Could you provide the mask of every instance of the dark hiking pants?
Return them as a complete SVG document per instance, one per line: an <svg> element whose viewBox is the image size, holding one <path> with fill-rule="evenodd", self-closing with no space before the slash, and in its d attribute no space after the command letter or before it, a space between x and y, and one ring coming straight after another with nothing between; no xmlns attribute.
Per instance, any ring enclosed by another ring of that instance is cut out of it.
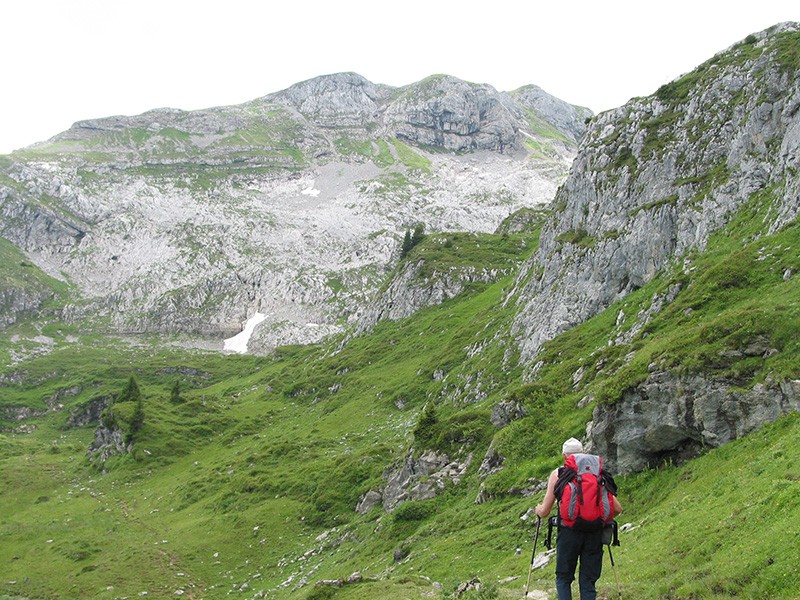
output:
<svg viewBox="0 0 800 600"><path fill-rule="evenodd" d="M576 566L580 560L579 579L580 600L596 600L596 593L595 584L601 575L603 551L602 544L602 530L595 532L579 532L563 525L558 531L557 544L556 571L556 587L558 594L558 600L572 600L571 584L575 577Z"/></svg>

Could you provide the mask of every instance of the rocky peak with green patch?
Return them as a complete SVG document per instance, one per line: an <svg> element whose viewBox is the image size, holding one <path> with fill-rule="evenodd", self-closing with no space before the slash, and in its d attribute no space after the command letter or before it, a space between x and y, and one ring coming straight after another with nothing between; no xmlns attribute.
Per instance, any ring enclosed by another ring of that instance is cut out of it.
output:
<svg viewBox="0 0 800 600"><path fill-rule="evenodd" d="M392 87L374 84L358 74L352 73L341 73L318 77L296 84L285 90L265 97L263 102L283 104L290 107L311 123L324 128L366 128L376 123L382 106L386 103L392 92Z"/></svg>
<svg viewBox="0 0 800 600"><path fill-rule="evenodd" d="M591 115L590 110L571 105L548 94L536 86L530 85L510 93L500 93L490 85L467 82L448 75L433 75L421 81L399 88L374 84L353 72L318 77L295 85L285 90L265 97L262 101L285 105L310 125L327 129L339 129L362 140L376 137L399 138L416 146L459 152L486 150L506 153L522 150L531 140L538 141L551 152L570 154L585 130L585 118Z"/></svg>
<svg viewBox="0 0 800 600"><path fill-rule="evenodd" d="M357 74L343 73L319 77L240 105L193 111L162 108L134 116L119 116L82 121L52 139L3 157L0 167L0 234L22 249L32 261L52 276L72 284L73 299L63 314L73 322L92 322L99 330L184 333L204 337L219 345L257 314L266 317L255 327L249 351L265 352L282 343L318 341L357 320L396 259L404 230L419 222L436 231L492 232L512 211L549 202L565 176L580 131L560 126L565 112L582 110L552 98L546 106L523 105L489 87L439 75L399 89L371 83Z"/></svg>

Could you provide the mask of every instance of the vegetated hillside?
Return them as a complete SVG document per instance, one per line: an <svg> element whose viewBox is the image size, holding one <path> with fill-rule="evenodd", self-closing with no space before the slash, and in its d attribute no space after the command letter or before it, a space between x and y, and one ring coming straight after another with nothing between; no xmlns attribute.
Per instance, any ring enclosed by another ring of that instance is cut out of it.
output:
<svg viewBox="0 0 800 600"><path fill-rule="evenodd" d="M222 350L222 340L239 332L246 320L258 312L266 316L253 335L250 351L264 353L281 344L315 342L354 324L397 257L404 232L422 222L429 231L491 232L514 210L548 203L565 177L590 111L558 100L532 85L510 94L440 74L400 89L377 85L352 72L319 77L240 105L193 111L159 109L135 116L118 116L79 122L66 132L0 159L0 234L23 250L31 261L53 276L72 283L73 297L62 318L97 331L188 334Z"/></svg>
<svg viewBox="0 0 800 600"><path fill-rule="evenodd" d="M53 351L6 368L2 375L3 418L0 535L1 593L28 599L51 597L167 597L406 598L454 595L456 586L477 576L485 584L480 597L518 597L527 574L534 529L521 516L538 500L544 478L557 463L560 444L567 435L581 436L593 410L579 401L588 393L612 403L615 383L629 380L626 372L660 351L676 368L697 372L735 370L742 384L778 373L798 373L796 341L787 332L797 330L799 292L796 278L783 279L784 261L798 260L786 248L798 247L800 232L794 224L749 244L735 225L720 235L719 245L693 257L697 269L676 272L692 295L693 317L677 301L654 317L629 359L608 343L620 334L619 312L648 304L654 289L671 285L670 274L544 346L538 381L525 384L511 330L516 309L506 298L517 273L495 282L474 282L456 296L405 319L379 321L370 332L339 345L285 347L264 358L190 352L161 344L83 336L66 327L30 322L14 325L12 336L49 335ZM664 461L639 474L620 478L626 521L635 526L614 552L623 597L650 598L796 597L799 590L794 555L777 549L796 547L800 475L797 471L799 422L795 415L679 466ZM428 235L405 259L411 264L424 256L431 271L468 268L482 251L484 263L521 264L536 248L537 232L489 235ZM86 451L109 425L108 406L121 433L130 433L131 403L115 401L132 375L143 393L144 422L128 450L102 460ZM764 336L780 336L782 352L774 356L721 357L719 351L744 324L741 312L768 316L758 327ZM534 573L533 588L552 592L553 564ZM601 586L606 597L617 592L609 565ZM723 285L732 269L744 276L733 286ZM733 261L727 243L743 248ZM586 375L577 381L573 375L582 365Z"/></svg>

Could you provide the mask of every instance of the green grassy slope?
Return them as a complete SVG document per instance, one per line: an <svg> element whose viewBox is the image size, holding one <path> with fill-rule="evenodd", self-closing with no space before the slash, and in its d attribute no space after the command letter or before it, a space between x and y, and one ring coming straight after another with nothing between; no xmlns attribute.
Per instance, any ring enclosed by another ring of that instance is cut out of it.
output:
<svg viewBox="0 0 800 600"><path fill-rule="evenodd" d="M575 408L582 397L613 403L620 390L639 381L651 362L751 385L767 377L798 377L796 340L798 305L797 264L798 224L744 245L754 221L744 213L692 260L695 270L675 269L588 322L546 345L536 382L524 384L510 329L515 307L506 297L515 273L493 284L474 283L464 294L399 322L384 322L340 348L337 341L321 346L283 348L266 358L193 353L152 340L131 341L84 337L53 324L43 328L53 339L52 351L3 367L0 390L0 597L55 598L193 597L350 598L450 597L459 583L478 576L487 586L470 597L520 597L529 564L533 530L520 516L539 500L519 493L553 469L563 437L582 433L594 404ZM784 549L797 547L799 419L794 415L681 466L664 465L620 480L626 520L638 528L624 535L615 556L624 597L659 598L798 597L796 555ZM376 508L362 517L353 510L362 494L382 485L384 468L428 447L472 461L463 479L432 500L402 504L390 515ZM85 457L96 426L69 426L71 413L120 392L133 375L144 394L145 421L130 455L112 457L104 466ZM536 247L533 236L457 236L450 247L431 235L411 253L448 268L523 260ZM607 344L634 325L636 314L678 281L682 291L628 343ZM753 335L766 336L779 352L771 357L728 357L719 365L719 352L747 342ZM488 420L492 407L505 398L523 402L529 415L498 431ZM491 442L506 458L504 470L483 481L476 471ZM22 323L5 332L0 351L6 359L16 351L12 337L36 329ZM552 592L553 565L534 572L534 587ZM345 578L358 571L364 580L341 587L315 586L315 581ZM423 430L417 425L425 404L436 406L436 422ZM601 593L613 598L617 587L607 564ZM42 414L18 420L7 408L29 407ZM573 387L573 375L582 365L589 374ZM176 380L181 384L180 399L170 398ZM490 500L475 503L481 488Z"/></svg>

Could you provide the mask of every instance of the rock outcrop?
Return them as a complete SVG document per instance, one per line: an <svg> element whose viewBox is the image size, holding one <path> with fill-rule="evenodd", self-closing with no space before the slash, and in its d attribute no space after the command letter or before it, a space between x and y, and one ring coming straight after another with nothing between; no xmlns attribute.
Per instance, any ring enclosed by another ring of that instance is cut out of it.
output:
<svg viewBox="0 0 800 600"><path fill-rule="evenodd" d="M502 152L521 148L519 128L520 115L513 113L495 90L489 86L472 84L447 76L433 76L415 85L403 89L398 99L394 100L386 109L385 118L394 134L415 144L440 147L451 151L490 150Z"/></svg>
<svg viewBox="0 0 800 600"><path fill-rule="evenodd" d="M402 464L387 469L383 476L387 482L381 490L371 490L361 498L356 508L360 514L365 514L378 504L382 504L383 509L390 512L403 501L419 501L433 498L442 491L447 483L458 484L471 463L472 458L471 454L462 460L453 460L448 455L432 451L426 451L415 459L412 449Z"/></svg>
<svg viewBox="0 0 800 600"><path fill-rule="evenodd" d="M95 463L102 466L111 456L125 454L131 451L132 447L132 443L126 443L124 432L118 428L106 426L102 424L95 430L95 436L87 451L87 455L90 462Z"/></svg>
<svg viewBox="0 0 800 600"><path fill-rule="evenodd" d="M112 396L98 396L86 403L72 409L66 423L67 428L78 427L82 427L100 422L104 410L110 406L113 400ZM101 444L94 443L95 448ZM105 435L106 438L110 436Z"/></svg>
<svg viewBox="0 0 800 600"><path fill-rule="evenodd" d="M39 312L47 301L52 299L54 295L51 291L43 290L33 290L29 288L19 287L8 287L0 289L0 330L15 323L22 314L35 314Z"/></svg>
<svg viewBox="0 0 800 600"><path fill-rule="evenodd" d="M382 107L391 93L391 88L374 84L358 74L352 73L340 73L315 78L296 84L285 90L265 97L265 102L275 102L291 107L310 122L319 127L348 128L365 128L371 123L375 123Z"/></svg>
<svg viewBox="0 0 800 600"><path fill-rule="evenodd" d="M722 381L713 381L699 375L679 376L667 373L656 373L643 383L624 393L622 399L612 407L599 407L595 409L591 432L593 451L602 455L608 467L615 473L629 473L656 466L667 460L679 461L694 456L704 448L714 448L752 432L762 425L790 412L800 411L800 381L796 380L758 384L751 390L744 390Z"/></svg>
<svg viewBox="0 0 800 600"><path fill-rule="evenodd" d="M476 282L491 283L508 274L492 269L477 269L473 267L461 268L453 268L446 272L435 272L426 277L421 277L420 272L424 266L424 260L412 261L405 263L398 273L391 281L386 291L378 295L364 312L356 330L357 334L367 330L383 319L398 320L412 315L422 308L437 305L460 294L468 284Z"/></svg>

